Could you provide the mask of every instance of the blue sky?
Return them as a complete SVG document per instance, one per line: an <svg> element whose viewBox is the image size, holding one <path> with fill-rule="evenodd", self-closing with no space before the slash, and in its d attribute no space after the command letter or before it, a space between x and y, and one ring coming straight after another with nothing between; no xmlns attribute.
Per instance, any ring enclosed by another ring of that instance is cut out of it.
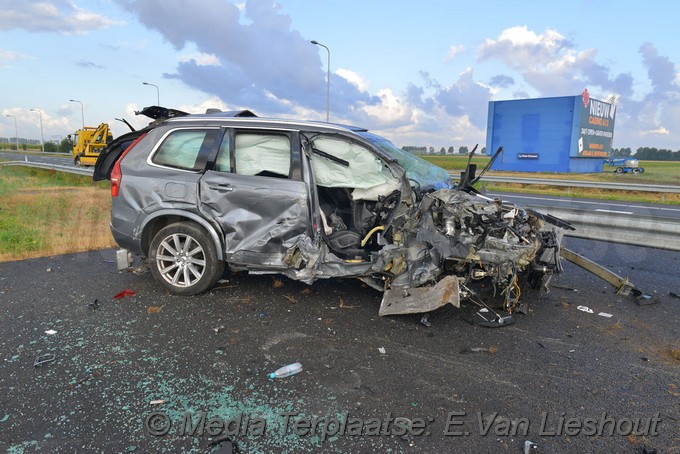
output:
<svg viewBox="0 0 680 454"><path fill-rule="evenodd" d="M69 99L82 100L86 125L108 122L117 136L127 130L116 118L125 118L138 128L148 122L132 112L156 103L156 89L141 82L158 85L161 105L198 114L210 106L225 109L248 108L263 116L325 120L327 53L309 42L314 39L331 49L331 121L364 126L400 145L471 147L485 142L488 101L578 95L587 87L592 97L603 101L616 94L617 110L614 147L653 147L680 150L680 47L676 35L679 1L578 0L522 1L388 1L216 0L54 0L32 1L0 0L0 136L14 136L14 114L20 137L40 138L39 109L42 113L45 140L62 137L81 127L81 105Z"/></svg>

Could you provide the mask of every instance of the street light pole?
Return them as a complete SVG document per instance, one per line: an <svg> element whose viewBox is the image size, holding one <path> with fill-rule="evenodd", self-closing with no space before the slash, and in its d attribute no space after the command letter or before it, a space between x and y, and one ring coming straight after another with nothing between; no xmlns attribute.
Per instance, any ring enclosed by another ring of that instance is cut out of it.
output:
<svg viewBox="0 0 680 454"><path fill-rule="evenodd" d="M40 121L41 139L41 148L43 153L45 152L44 147L44 143L43 126L42 115L40 110L36 109L30 109L31 111L38 112L40 117Z"/></svg>
<svg viewBox="0 0 680 454"><path fill-rule="evenodd" d="M18 132L17 121L16 116L7 114L5 115L8 117L14 118L15 126L15 133L16 151L19 151L19 145L18 140L19 140L18 136Z"/></svg>
<svg viewBox="0 0 680 454"><path fill-rule="evenodd" d="M157 106L160 106L159 87L155 85L147 82L142 82L143 85L146 85L155 87L157 92Z"/></svg>
<svg viewBox="0 0 680 454"><path fill-rule="evenodd" d="M330 51L328 47L320 43L315 40L312 40L311 43L322 47L326 49L328 55L327 62L327 100L326 104L327 118L327 123L329 122L330 114L330 67L331 55Z"/></svg>
<svg viewBox="0 0 680 454"><path fill-rule="evenodd" d="M83 102L78 100L70 99L71 102L77 102L81 104L81 109L82 123L83 129L85 128L84 115L84 106Z"/></svg>

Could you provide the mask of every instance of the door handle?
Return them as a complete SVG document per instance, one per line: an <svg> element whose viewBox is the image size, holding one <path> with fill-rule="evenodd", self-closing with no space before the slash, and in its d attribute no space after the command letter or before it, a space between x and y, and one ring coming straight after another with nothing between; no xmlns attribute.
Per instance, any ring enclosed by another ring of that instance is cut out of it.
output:
<svg viewBox="0 0 680 454"><path fill-rule="evenodd" d="M214 185L209 185L209 188L214 190L228 192L233 191L234 187L230 184L218 184Z"/></svg>

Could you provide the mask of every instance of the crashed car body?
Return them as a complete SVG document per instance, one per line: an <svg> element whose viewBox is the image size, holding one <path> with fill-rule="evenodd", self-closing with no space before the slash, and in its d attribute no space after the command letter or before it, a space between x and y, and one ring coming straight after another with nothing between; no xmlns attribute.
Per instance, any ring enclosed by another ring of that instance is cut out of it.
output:
<svg viewBox="0 0 680 454"><path fill-rule="evenodd" d="M146 257L154 278L173 293L189 295L207 291L221 278L225 267L257 273L279 273L310 284L320 278L357 278L384 293L380 315L427 312L449 303L458 306L463 297L475 301L495 296L509 312L516 307L525 285L538 288L560 269L559 254L561 227L546 223L542 215L480 195L469 185L453 187L448 172L400 149L387 140L360 128L326 123L258 118L249 111L186 115L180 113L118 138L102 153L95 168L95 180L112 180L111 232L123 250Z"/></svg>

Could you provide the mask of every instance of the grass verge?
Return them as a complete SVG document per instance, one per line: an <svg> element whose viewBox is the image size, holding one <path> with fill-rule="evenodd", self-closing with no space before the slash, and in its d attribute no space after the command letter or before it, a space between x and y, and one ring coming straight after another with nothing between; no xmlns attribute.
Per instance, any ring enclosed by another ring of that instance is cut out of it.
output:
<svg viewBox="0 0 680 454"><path fill-rule="evenodd" d="M0 261L7 261L107 248L116 246L109 230L110 196L107 184L93 183L91 178L47 170L16 167L0 168Z"/></svg>

